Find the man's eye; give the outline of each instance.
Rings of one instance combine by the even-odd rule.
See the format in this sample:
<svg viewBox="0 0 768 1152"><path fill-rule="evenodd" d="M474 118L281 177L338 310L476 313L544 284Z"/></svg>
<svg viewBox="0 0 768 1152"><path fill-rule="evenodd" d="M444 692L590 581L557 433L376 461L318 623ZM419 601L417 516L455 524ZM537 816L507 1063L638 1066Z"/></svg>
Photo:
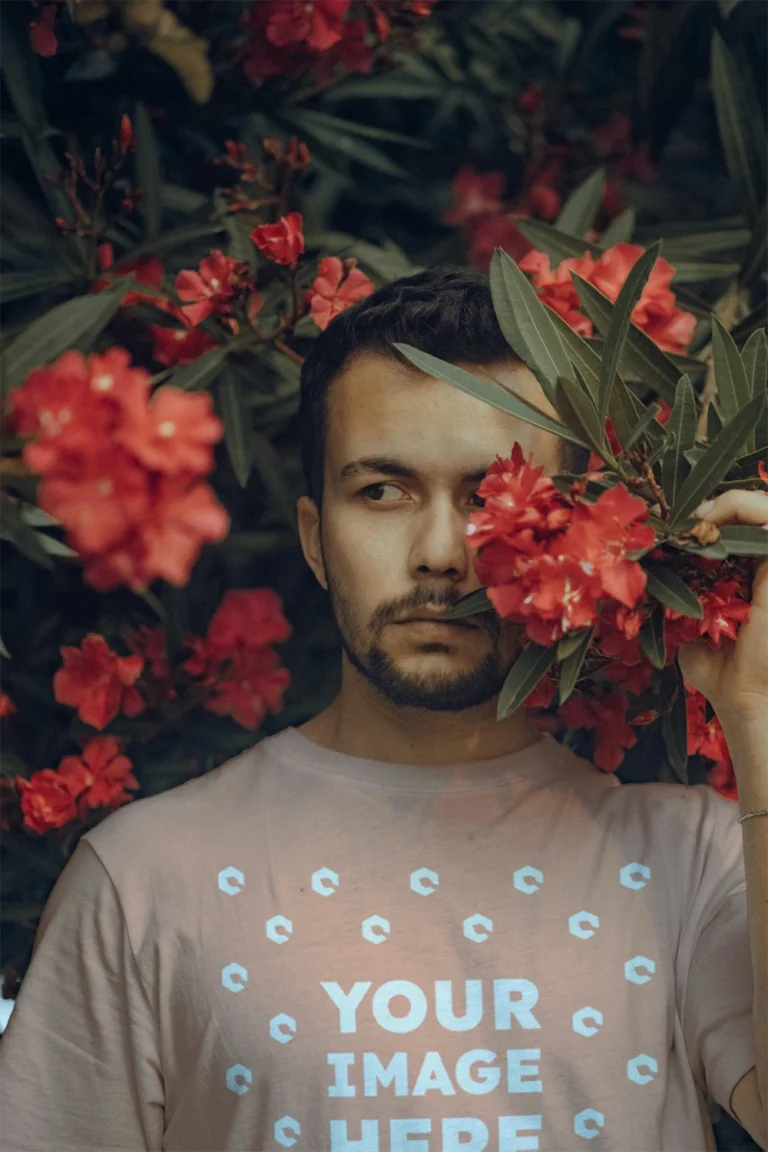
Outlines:
<svg viewBox="0 0 768 1152"><path fill-rule="evenodd" d="M402 491L394 483L380 482L361 489L360 494L377 503L387 503L396 501L387 501L377 498L377 493L384 489L391 488L398 492ZM485 499L474 492L471 498L480 502L476 506L480 508L485 507Z"/></svg>
<svg viewBox="0 0 768 1152"><path fill-rule="evenodd" d="M375 493L383 489L392 488L399 492L399 490L396 485L384 482L380 482L369 486L361 490L361 495L364 495L373 500L381 503L386 501L378 500L375 497Z"/></svg>

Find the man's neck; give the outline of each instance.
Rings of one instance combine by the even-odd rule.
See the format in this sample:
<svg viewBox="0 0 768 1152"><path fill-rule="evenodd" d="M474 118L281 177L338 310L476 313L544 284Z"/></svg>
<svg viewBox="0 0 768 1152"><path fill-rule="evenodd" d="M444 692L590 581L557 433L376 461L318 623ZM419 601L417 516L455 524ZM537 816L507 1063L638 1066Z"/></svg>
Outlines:
<svg viewBox="0 0 768 1152"><path fill-rule="evenodd" d="M304 736L327 749L355 757L396 763L433 764L479 761L517 752L537 742L541 737L522 707L503 721L496 720L497 699L493 699L483 706L459 712L438 712L397 707L376 694L345 692L344 687L327 708L298 728Z"/></svg>

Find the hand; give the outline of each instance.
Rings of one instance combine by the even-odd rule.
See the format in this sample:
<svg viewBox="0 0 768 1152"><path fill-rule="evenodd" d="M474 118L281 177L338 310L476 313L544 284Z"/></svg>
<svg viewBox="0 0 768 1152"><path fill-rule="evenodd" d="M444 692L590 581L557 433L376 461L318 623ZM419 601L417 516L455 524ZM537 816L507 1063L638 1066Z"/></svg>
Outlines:
<svg viewBox="0 0 768 1152"><path fill-rule="evenodd" d="M705 695L721 720L727 717L742 723L753 718L765 724L768 714L768 561L764 561L756 571L752 589L752 605L748 622L741 626L736 643L727 649L712 650L703 639L682 647L679 652L680 664L685 680ZM702 519L718 526L728 523L762 526L768 530L768 493L733 489L701 505L695 514Z"/></svg>

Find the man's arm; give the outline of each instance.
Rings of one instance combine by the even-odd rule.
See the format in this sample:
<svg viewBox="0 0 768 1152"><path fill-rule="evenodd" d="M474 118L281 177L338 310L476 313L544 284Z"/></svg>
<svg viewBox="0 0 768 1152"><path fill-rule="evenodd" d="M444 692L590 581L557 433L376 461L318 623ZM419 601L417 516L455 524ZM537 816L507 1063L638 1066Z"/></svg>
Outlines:
<svg viewBox="0 0 768 1152"><path fill-rule="evenodd" d="M84 1149L135 1152L161 1149L164 1129L164 1085L153 1011L142 986L117 891L99 856L87 841L81 840L56 882L43 912L27 972L0 1044L0 1152L79 1152Z"/></svg>

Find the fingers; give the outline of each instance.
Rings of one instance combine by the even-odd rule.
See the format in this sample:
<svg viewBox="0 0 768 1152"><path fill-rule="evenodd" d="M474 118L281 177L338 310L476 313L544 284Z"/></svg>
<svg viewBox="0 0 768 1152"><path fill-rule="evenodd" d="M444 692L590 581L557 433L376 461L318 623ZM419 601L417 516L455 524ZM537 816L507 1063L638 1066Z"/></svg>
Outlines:
<svg viewBox="0 0 768 1152"><path fill-rule="evenodd" d="M693 514L716 525L731 522L768 527L768 493L736 489L732 489L712 500L706 501L697 508Z"/></svg>

